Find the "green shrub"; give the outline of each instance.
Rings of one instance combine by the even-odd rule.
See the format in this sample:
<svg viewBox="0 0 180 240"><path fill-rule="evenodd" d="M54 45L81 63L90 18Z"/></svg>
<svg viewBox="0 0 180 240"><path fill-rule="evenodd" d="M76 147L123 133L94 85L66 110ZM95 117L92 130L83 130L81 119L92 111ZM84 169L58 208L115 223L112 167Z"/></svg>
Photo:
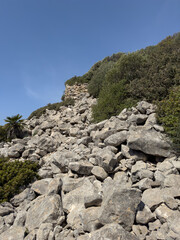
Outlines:
<svg viewBox="0 0 180 240"><path fill-rule="evenodd" d="M102 87L102 85L105 79L107 71L108 72L113 67L115 63L111 61L108 62L100 64L102 65L96 70L96 71L92 77L90 82L89 83L88 88L88 92L94 97L98 97L99 95L99 93Z"/></svg>
<svg viewBox="0 0 180 240"><path fill-rule="evenodd" d="M124 97L123 102L128 102L125 106L131 103L143 100L150 102L157 102L166 98L171 88L180 85L180 57L179 53L180 49L180 33L173 36L168 37L155 46L151 46L133 53L119 55L119 58L113 66L106 72L105 77L98 77L101 78L93 82L94 75L89 83L89 89L92 88L91 94L98 97L98 103L93 109L93 116L96 121L104 119L106 117L110 117L116 113L121 107L117 101L117 99L121 99L121 96L118 97L116 92L113 99L112 88L116 88L113 84L121 82L123 78L126 85L126 94L123 94ZM120 95L124 89L121 83L117 87ZM105 59L109 62L109 57ZM106 84L109 87L105 87Z"/></svg>
<svg viewBox="0 0 180 240"><path fill-rule="evenodd" d="M169 95L164 99L158 103L158 115L157 113L159 123L163 125L167 134L170 136L173 142L176 151L180 152L180 86L176 87L173 87L170 91Z"/></svg>
<svg viewBox="0 0 180 240"><path fill-rule="evenodd" d="M60 107L65 106L74 105L74 99L70 98L67 99L61 102L50 104L50 103L47 105L36 110L32 112L28 118L29 119L31 119L33 117L39 118L42 115L46 113L46 109L50 110L54 110L59 111Z"/></svg>
<svg viewBox="0 0 180 240"><path fill-rule="evenodd" d="M114 115L118 114L125 108L131 107L135 102L136 101L129 98L127 98L127 87L126 82L125 80L121 80L120 82L105 85L100 93L99 99L98 100L98 104L93 106L93 109L92 107L94 121L97 122L107 119Z"/></svg>
<svg viewBox="0 0 180 240"><path fill-rule="evenodd" d="M11 162L6 158L0 158L0 202L7 201L8 201L16 194L17 194L36 178L38 178L37 171L39 167L38 164L27 160L23 162L18 160Z"/></svg>

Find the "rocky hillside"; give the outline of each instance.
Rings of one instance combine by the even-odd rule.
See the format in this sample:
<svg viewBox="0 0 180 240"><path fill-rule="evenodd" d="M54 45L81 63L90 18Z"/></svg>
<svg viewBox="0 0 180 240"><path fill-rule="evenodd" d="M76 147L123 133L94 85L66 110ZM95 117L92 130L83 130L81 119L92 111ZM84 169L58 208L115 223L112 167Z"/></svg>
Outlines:
<svg viewBox="0 0 180 240"><path fill-rule="evenodd" d="M96 99L90 96L85 85L75 85L66 87L65 97L72 97L76 101L74 106L62 106L59 111L49 110L39 118L34 117L25 122L28 129L33 135L22 139L15 139L10 143L1 143L0 156L8 157L12 160L16 159L40 162L39 174L41 179L31 184L19 194L13 197L9 202L5 202L0 205L0 239L5 240L114 240L118 239L125 240L180 240L180 159L172 152L169 141L164 134L164 128L158 125L156 119L156 106L144 101L139 102L136 107L125 109L119 114L96 124L91 124L91 106L96 103Z"/></svg>

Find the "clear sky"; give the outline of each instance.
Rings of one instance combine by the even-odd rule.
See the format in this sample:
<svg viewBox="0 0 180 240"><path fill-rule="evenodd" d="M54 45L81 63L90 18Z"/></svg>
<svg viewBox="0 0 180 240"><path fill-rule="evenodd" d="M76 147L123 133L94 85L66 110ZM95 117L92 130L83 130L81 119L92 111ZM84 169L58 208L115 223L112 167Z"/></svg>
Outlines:
<svg viewBox="0 0 180 240"><path fill-rule="evenodd" d="M119 52L131 52L145 47L149 45L154 45L169 35L172 35L180 30L180 0L0 0L0 125L4 124L3 120L8 116L19 114L23 115L23 118L27 118L32 111L47 104L60 101L62 95L65 88L64 83L66 80L75 75L81 75L88 71L93 64L107 56Z"/></svg>

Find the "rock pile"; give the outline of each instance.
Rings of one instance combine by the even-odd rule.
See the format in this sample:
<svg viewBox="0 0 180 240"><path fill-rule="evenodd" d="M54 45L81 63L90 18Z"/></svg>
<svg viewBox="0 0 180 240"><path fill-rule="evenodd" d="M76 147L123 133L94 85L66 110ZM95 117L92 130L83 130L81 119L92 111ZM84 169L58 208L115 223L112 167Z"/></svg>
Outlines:
<svg viewBox="0 0 180 240"><path fill-rule="evenodd" d="M163 128L156 123L155 106L144 101L139 103L135 108L125 109L117 116L96 124L91 124L91 106L97 102L85 92L76 98L75 107L62 107L60 112L48 111L39 119L34 119L25 121L33 136L22 139L16 139L10 144L4 144L0 149L0 154L13 158L28 159L39 162L41 167L39 173L41 180L36 181L18 195L11 199L9 203L0 204L0 239L7 240L111 240L119 239L124 240L180 240L180 159L171 152L170 144L163 133Z"/></svg>
<svg viewBox="0 0 180 240"><path fill-rule="evenodd" d="M88 93L88 89L87 88L88 84L84 83L86 84L79 84L71 86L70 85L66 85L65 94L64 92L65 99L71 98L74 99L82 99L82 98L86 92L87 93Z"/></svg>

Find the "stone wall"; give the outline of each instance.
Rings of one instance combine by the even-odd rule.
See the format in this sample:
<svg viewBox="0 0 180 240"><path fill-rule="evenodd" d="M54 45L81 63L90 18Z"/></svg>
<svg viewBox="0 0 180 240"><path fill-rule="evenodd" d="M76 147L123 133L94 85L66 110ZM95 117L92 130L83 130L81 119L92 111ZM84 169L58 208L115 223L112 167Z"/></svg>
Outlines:
<svg viewBox="0 0 180 240"><path fill-rule="evenodd" d="M82 99L84 96L85 95L88 93L88 89L87 88L88 84L78 84L76 85L71 86L67 85L66 84L65 95L65 99L70 98L72 98L76 100Z"/></svg>

